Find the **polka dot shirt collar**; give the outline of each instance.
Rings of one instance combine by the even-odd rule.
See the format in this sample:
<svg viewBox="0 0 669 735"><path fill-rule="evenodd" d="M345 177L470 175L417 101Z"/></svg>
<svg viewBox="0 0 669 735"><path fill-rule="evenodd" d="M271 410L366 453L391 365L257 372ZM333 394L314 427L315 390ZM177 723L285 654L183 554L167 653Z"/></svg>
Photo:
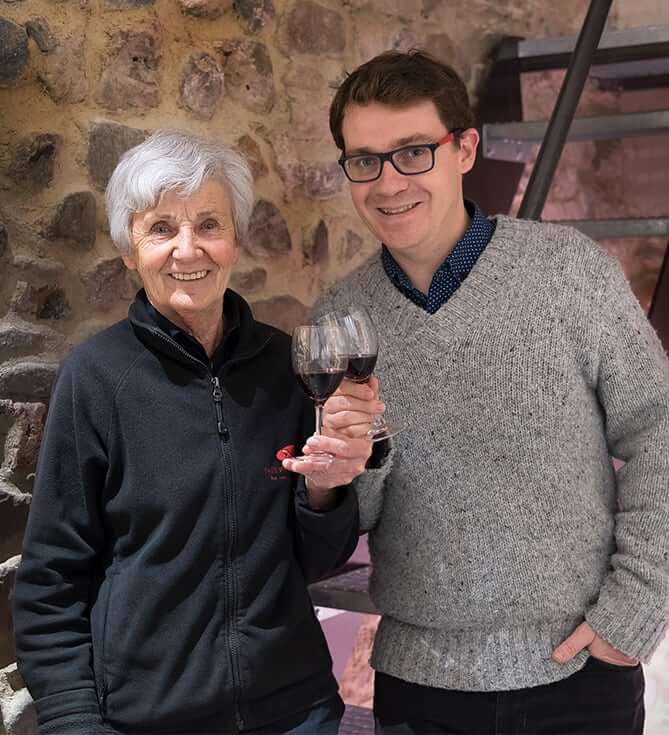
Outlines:
<svg viewBox="0 0 669 735"><path fill-rule="evenodd" d="M492 238L496 224L494 220L487 219L479 207L473 202L465 200L465 206L471 218L470 224L462 237L434 274L429 290L427 294L414 287L409 278L395 260L386 246L382 246L382 263L387 276L395 286L409 299L429 313L434 314L448 301L470 272L478 258Z"/></svg>

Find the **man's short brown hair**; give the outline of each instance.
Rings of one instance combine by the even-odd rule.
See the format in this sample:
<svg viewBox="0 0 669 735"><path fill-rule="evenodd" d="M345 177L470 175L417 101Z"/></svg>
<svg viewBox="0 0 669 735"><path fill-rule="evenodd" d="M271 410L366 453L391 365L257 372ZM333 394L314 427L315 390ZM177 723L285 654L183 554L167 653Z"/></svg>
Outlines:
<svg viewBox="0 0 669 735"><path fill-rule="evenodd" d="M342 131L343 120L346 108L350 104L363 105L374 102L394 107L404 107L421 100L429 100L433 102L444 125L450 130L456 128L466 129L474 126L474 118L465 84L454 69L426 52L419 50L412 50L408 52L388 51L380 54L355 69L340 85L330 106L330 129L337 147L343 151L345 146Z"/></svg>

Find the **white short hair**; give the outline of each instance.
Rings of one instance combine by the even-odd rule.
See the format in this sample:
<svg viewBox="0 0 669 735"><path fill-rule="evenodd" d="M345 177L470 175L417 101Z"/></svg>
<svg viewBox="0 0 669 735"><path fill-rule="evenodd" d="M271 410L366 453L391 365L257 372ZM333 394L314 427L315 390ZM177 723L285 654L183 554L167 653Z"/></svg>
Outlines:
<svg viewBox="0 0 669 735"><path fill-rule="evenodd" d="M246 237L254 202L253 178L249 165L243 155L227 146L207 140L190 132L174 130L161 130L154 133L143 142L124 153L110 178L105 195L111 238L121 255L128 255L132 249L131 222L133 214L155 207L162 193L169 190L176 190L186 198L199 189L207 179L213 178L225 186L229 196L236 238L241 243Z"/></svg>

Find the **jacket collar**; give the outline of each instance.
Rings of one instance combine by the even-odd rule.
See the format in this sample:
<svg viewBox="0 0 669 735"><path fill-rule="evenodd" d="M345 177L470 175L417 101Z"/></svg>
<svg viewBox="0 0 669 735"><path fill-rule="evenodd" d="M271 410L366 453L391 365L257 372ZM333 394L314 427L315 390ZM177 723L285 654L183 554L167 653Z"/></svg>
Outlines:
<svg viewBox="0 0 669 735"><path fill-rule="evenodd" d="M128 319L136 335L147 347L189 367L199 367L209 371L209 361L204 350L196 340L175 325L151 305L144 289L140 289L129 309ZM272 327L256 321L247 302L239 294L227 288L224 298L224 312L226 327L222 342L215 352L213 361L216 370L222 365L247 360L259 353L270 341L274 332Z"/></svg>

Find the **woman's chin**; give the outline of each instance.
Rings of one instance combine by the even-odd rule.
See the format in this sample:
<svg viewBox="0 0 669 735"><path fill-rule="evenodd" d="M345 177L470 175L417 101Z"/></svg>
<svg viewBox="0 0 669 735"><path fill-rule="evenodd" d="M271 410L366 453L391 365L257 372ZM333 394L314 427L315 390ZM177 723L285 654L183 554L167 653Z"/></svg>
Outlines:
<svg viewBox="0 0 669 735"><path fill-rule="evenodd" d="M219 299L214 299L210 295L176 292L170 297L170 307L176 312L183 315L193 316L199 313L205 313L209 311L214 311L220 314L222 309L223 297Z"/></svg>

